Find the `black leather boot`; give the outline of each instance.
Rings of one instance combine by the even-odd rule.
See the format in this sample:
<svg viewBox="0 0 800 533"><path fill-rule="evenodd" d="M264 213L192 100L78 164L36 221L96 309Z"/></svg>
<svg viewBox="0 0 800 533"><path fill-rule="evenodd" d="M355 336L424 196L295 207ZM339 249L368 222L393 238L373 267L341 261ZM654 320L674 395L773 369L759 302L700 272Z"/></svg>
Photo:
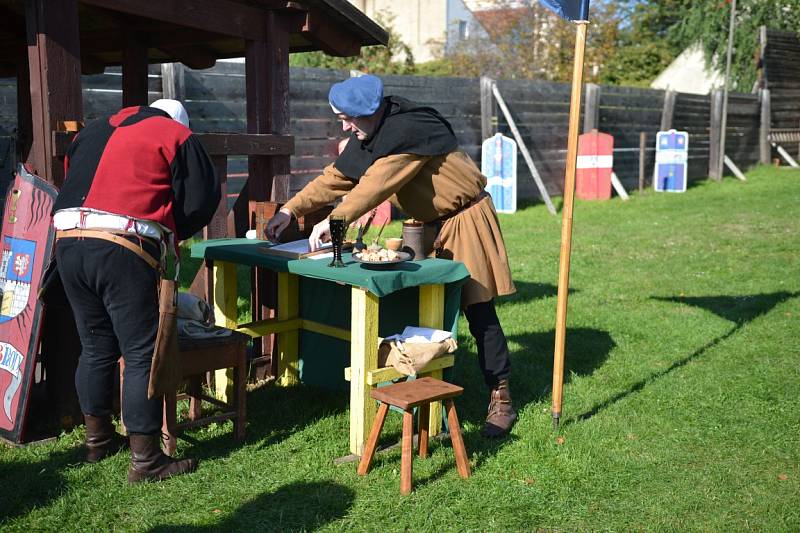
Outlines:
<svg viewBox="0 0 800 533"><path fill-rule="evenodd" d="M86 462L91 463L96 463L105 458L116 453L127 446L127 439L115 431L110 415L98 417L84 414L86 433L86 445L87 449Z"/></svg>
<svg viewBox="0 0 800 533"><path fill-rule="evenodd" d="M162 453L160 445L160 435L130 434L131 466L128 472L128 483L134 483L144 481L160 481L175 476L191 472L196 469L197 463L194 459L174 459Z"/></svg>
<svg viewBox="0 0 800 533"><path fill-rule="evenodd" d="M511 404L510 392L508 386L508 380L500 380L491 393L486 421L481 433L484 437L491 438L495 438L504 437L510 431L517 419L517 415Z"/></svg>

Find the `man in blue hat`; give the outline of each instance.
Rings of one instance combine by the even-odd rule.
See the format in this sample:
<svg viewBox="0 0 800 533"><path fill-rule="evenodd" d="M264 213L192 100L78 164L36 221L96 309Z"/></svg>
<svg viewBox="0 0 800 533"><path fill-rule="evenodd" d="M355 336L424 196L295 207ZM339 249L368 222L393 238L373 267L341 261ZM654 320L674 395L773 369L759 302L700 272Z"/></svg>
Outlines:
<svg viewBox="0 0 800 533"><path fill-rule="evenodd" d="M461 304L476 342L480 365L486 384L491 390L488 412L482 435L489 437L501 437L509 432L517 417L511 403L509 388L510 363L507 342L495 310L494 297L515 293L501 230L491 198L484 190L487 180L467 154L460 150L451 125L433 108L420 106L397 96L384 96L382 81L377 76L365 75L334 84L329 93L329 104L350 137L345 149L333 163L281 208L269 222L266 230L268 238L276 240L292 219L316 210L347 195L347 199L334 208L332 215L343 215L349 224L387 199L404 213L433 227L438 234L434 252L437 257L453 259L464 263L472 275L462 289ZM315 226L309 240L312 251L331 237L327 218Z"/></svg>

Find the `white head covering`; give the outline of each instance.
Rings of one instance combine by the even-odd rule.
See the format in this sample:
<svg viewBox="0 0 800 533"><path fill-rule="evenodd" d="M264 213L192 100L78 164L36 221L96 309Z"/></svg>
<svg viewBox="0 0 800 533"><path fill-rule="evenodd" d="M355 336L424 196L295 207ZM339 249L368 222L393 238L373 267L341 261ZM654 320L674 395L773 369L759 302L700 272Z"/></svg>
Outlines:
<svg viewBox="0 0 800 533"><path fill-rule="evenodd" d="M189 126L189 118L186 110L180 101L169 99L159 99L150 104L150 107L158 108L169 114L172 118L188 128Z"/></svg>

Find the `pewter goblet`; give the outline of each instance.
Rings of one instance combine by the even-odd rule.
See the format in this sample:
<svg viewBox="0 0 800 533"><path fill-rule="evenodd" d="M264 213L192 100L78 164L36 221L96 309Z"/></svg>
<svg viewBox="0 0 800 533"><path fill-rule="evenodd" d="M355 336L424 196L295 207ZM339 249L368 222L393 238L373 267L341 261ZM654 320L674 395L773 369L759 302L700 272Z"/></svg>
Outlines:
<svg viewBox="0 0 800 533"><path fill-rule="evenodd" d="M329 218L329 224L332 242L333 254L333 258L331 262L328 266L337 268L346 267L342 260L342 249L345 232L345 217L341 215L331 215Z"/></svg>

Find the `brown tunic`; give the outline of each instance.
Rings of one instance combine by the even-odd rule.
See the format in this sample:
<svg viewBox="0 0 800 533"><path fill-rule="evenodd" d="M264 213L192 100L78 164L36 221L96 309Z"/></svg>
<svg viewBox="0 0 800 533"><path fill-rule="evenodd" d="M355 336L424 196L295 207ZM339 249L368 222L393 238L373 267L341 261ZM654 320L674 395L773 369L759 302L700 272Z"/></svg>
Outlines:
<svg viewBox="0 0 800 533"><path fill-rule="evenodd" d="M347 198L334 209L332 214L344 215L348 223L352 222L387 199L404 213L418 220L429 222L457 211L476 197L485 187L486 179L471 159L460 150L443 156L421 156L413 154L393 154L377 160L357 182L347 178L331 164L284 206L298 217L331 203L346 194ZM442 245L441 257L450 258L464 263L472 278L462 287L462 307L515 292L501 231L491 198L487 197L445 221L439 234Z"/></svg>

